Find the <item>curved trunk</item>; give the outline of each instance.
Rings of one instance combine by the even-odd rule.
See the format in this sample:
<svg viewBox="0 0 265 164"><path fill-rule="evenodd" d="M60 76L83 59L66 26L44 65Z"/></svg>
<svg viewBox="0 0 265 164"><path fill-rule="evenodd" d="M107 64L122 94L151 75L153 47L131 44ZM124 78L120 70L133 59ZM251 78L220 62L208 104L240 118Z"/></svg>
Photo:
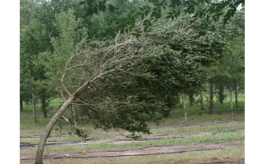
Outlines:
<svg viewBox="0 0 265 164"><path fill-rule="evenodd" d="M68 106L72 103L73 99L72 97L71 97L67 99L61 106L51 119L48 124L45 128L45 129L40 139L36 155L35 164L43 164L42 160L43 158L44 147L47 139L48 138L50 134L52 129L58 120L63 114L66 110Z"/></svg>

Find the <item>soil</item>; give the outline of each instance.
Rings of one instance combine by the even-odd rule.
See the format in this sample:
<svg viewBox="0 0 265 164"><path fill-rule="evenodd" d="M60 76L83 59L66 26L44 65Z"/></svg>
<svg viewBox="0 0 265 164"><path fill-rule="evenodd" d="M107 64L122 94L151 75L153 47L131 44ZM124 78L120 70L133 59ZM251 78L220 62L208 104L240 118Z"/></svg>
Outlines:
<svg viewBox="0 0 265 164"><path fill-rule="evenodd" d="M98 150L66 150L62 152L46 152L44 155L44 160L52 159L53 160L67 159L98 158L113 158L122 157L145 156L157 155L168 154L177 154L190 152L207 151L211 151L224 149L230 147L244 147L244 141L240 140L241 141L235 141L219 143L208 143L192 145L171 145L149 146L133 148L106 149ZM79 145L81 146L93 143L113 143L118 144L136 142L140 142L150 140L160 140L167 139L184 138L189 136L189 134L182 133L178 134L161 134L146 136L139 140L134 140L129 138L125 138L121 136L114 137L105 139L92 138L88 138L84 140L69 141L61 142L47 142L46 145L47 147L64 145ZM196 163L203 164L234 163L243 164L245 159L236 157L232 159L217 160L219 159L208 161L196 161ZM26 151L21 151L20 161L32 161L35 157L35 153L29 153ZM37 145L29 142L20 143L21 149L31 149L38 146ZM167 127L174 128L182 126L198 126L198 124L188 124L190 125L167 126L157 127L160 128ZM30 135L28 136L21 136L21 138L39 138L39 135ZM222 124L227 122L219 121L214 123ZM194 161L189 161L184 164L189 164L194 163ZM198 134L205 134L210 132L202 132ZM203 124L213 124L208 122ZM57 137L55 135L50 137ZM245 121L243 120L236 120L239 121ZM241 131L244 132L244 130Z"/></svg>

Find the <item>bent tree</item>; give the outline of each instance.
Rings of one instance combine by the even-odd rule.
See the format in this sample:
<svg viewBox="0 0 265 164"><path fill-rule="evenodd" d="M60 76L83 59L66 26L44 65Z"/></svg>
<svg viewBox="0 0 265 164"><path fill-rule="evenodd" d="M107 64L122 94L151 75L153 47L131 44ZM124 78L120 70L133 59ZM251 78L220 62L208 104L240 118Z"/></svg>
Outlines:
<svg viewBox="0 0 265 164"><path fill-rule="evenodd" d="M50 134L53 127L57 121L62 115L69 105L74 104L78 104L89 105L82 100L82 92L93 92L95 89L94 85L103 77L118 71L123 72L127 72L129 64L137 61L136 59L144 57L144 53L143 46L137 43L137 38L130 36L121 36L117 35L114 43L91 43L88 49L81 49L84 44L85 38L78 46L77 44L76 52L70 56L70 57L66 62L63 71L61 79L61 87L57 89L59 90L64 101L64 102L55 114L51 119L46 127L42 136L40 140L36 156L36 164L42 163L42 159L44 148L45 143ZM106 44L111 44L107 47ZM91 96L90 99L94 99Z"/></svg>
<svg viewBox="0 0 265 164"><path fill-rule="evenodd" d="M128 34L120 34L119 32L114 40L104 41L91 41L88 45L84 29L78 29L78 25L82 20L76 20L71 10L67 13L62 13L56 16L57 20L56 26L61 35L57 38L53 38L52 42L54 49L53 54L46 52L42 54L44 58L51 61L54 65L46 69L56 68L56 70L50 70L50 79L54 79L53 85L56 85L59 92L64 102L46 126L39 143L36 155L36 164L41 164L46 141L50 134L52 129L58 120L66 110L68 106L73 105L85 109L95 127L106 129L123 129L131 132L131 137L139 137L135 132L150 133L147 125L147 121L155 121L163 117L165 111L161 110L166 106L167 100L158 98L171 95L174 90L176 96L180 93L192 93L193 88L201 86L205 80L202 75L204 74L203 67L217 60L221 56L223 42L221 35L217 35L220 27L205 29L198 29L201 20L192 21L190 17L182 17L181 19L170 22L163 20L159 21L156 25L146 31L142 28L144 23L140 22L136 25L139 29L145 31L138 37ZM205 31L210 29L214 29L214 33ZM216 23L211 25L216 26ZM58 77L61 77L58 82Z"/></svg>
<svg viewBox="0 0 265 164"><path fill-rule="evenodd" d="M132 37L126 38L121 43L117 42L118 38L116 38L116 44L103 48L91 48L90 50L78 51L69 58L65 65L63 74L61 80L62 88L60 88L62 99L63 97L64 102L55 114L51 119L45 129L42 135L39 143L37 152L36 157L36 163L38 164L42 163L42 159L44 148L46 141L50 134L53 127L65 111L69 105L76 103L81 103L83 102L79 96L81 95L83 91L88 90L88 91L93 90L93 84L99 79L113 72L118 71L127 71L123 67L126 63L131 62L137 58L144 56L139 50L137 54L136 53L132 53L134 49L130 48L128 50L128 45L133 44L137 40ZM84 105L86 104L84 101Z"/></svg>

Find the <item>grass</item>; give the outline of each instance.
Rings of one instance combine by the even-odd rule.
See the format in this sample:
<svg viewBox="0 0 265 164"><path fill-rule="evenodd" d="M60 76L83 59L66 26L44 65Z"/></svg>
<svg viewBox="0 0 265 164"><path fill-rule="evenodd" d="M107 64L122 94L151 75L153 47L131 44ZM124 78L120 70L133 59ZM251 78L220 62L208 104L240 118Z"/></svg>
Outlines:
<svg viewBox="0 0 265 164"><path fill-rule="evenodd" d="M20 127L21 131L20 130L21 135L32 135L37 134L39 135L47 124L50 119L51 118L44 118L40 115L38 118L38 122L34 123L32 120L31 114L32 113L28 112L21 113ZM210 114L196 115L192 115L188 116L188 124L201 123L206 123L204 122L212 123L220 121L230 121L231 119L231 114L229 113L223 113L221 114L216 114L212 115ZM150 122L149 124L151 127L160 126L166 126L184 124L184 117L171 117L161 120L158 124ZM93 130L94 129L92 125L88 123L84 124L79 124L78 127L81 128ZM64 130L69 131L71 131L71 126L61 121L60 123L64 128ZM236 119L241 119L245 117L245 116L244 112L237 112L235 116ZM102 135L95 134L92 132L93 137L100 138L102 138ZM115 133L109 132L107 132L107 135L115 135ZM57 123L54 128L55 129L57 129L59 123ZM52 134L53 132L54 134L55 130L53 130ZM100 133L103 134L105 133Z"/></svg>
<svg viewBox="0 0 265 164"><path fill-rule="evenodd" d="M224 121L231 120L231 114L229 113L223 113L221 114L210 114L196 115L192 115L188 116L188 124L191 123L201 123L217 121ZM161 120L159 123L159 125L170 126L168 125L180 124L184 124L184 117L180 116L182 117L172 117L165 119ZM237 112L235 116L235 118L241 119L245 117L245 114L241 112ZM157 125L154 123L150 123L150 125Z"/></svg>
<svg viewBox="0 0 265 164"><path fill-rule="evenodd" d="M101 142L97 142L82 146L72 145L64 145L45 148L45 154L50 153L57 153L61 154L66 152L87 151L92 151L121 150L140 147L149 146L176 145L191 145L211 143L218 143L234 141L243 141L245 137L244 132L244 121L231 121L231 111L228 99L222 105L217 103L215 105L215 112L212 116L208 110L200 110L200 106L198 102L192 106L188 105L188 123L185 125L183 114L183 110L181 106L173 112L171 116L162 120L159 124L153 123L149 123L152 134L157 135L180 136L186 136L184 138L153 140L148 140L133 142L108 142L108 140ZM244 158L244 147L230 147L222 150L191 152L181 154L161 155L138 157L110 158L86 159L74 159L46 160L45 163L98 163L114 164L125 163L131 164L146 163L165 163L194 162L212 160L216 159L223 160L230 158ZM38 104L37 116L38 122L36 123L33 122L31 109L27 109L21 113L20 126L21 130L20 133L25 136L32 135L40 135L51 117L52 113L50 113L48 118L44 118L40 110L39 111L40 104ZM81 128L93 130L89 138L108 139L114 139L121 135L114 130L105 131L101 130L94 130L91 124L79 122L78 127ZM58 136L59 132L55 130L58 126L58 122L50 135L55 136L48 139L48 141L57 142L72 141L81 139L75 136ZM240 94L239 97L239 104L240 108L236 110L236 115L235 119L242 119L245 117L244 110L244 95ZM36 147L28 149L20 149L23 156L34 155L36 151ZM21 138L21 142L39 143L39 138ZM67 124L61 121L60 123L66 131L70 131L71 127ZM62 102L60 99L55 99L50 102L55 107ZM64 115L69 119L70 113L69 109ZM21 163L35 163L32 161L21 161ZM205 98L206 109L208 105Z"/></svg>
<svg viewBox="0 0 265 164"><path fill-rule="evenodd" d="M243 159L244 155L244 147L238 147L234 148L227 148L223 150L207 151L194 152L190 152L183 154L162 155L141 157L130 157L115 159L92 159L95 161L91 161L91 163L96 163L101 164L99 163L112 164L125 164L123 163L130 164L142 164L143 161L146 161L143 163L150 164L157 164L168 163L166 164L175 163L189 161L195 163L199 161L203 161L214 160L219 159L220 160L232 158L236 156L242 157ZM91 160L86 160L89 164Z"/></svg>
<svg viewBox="0 0 265 164"><path fill-rule="evenodd" d="M173 134L177 135L182 134L189 134L189 135L207 132L214 134L221 133L233 132L241 130L244 130L244 122L227 122L229 123L217 124L209 124L197 126L177 127L171 127L155 128L151 129L152 134L158 135L159 134ZM107 132L99 131L95 131L88 137L93 138L101 138L101 139L119 136L119 133L115 132L116 131ZM67 136L65 137L52 137L48 138L48 143L49 141L56 142L71 141L76 140L80 140L80 138L76 136ZM20 142L26 142L37 143L39 142L39 138L21 138ZM146 135L145 135L143 136L148 136Z"/></svg>
<svg viewBox="0 0 265 164"><path fill-rule="evenodd" d="M185 145L192 144L209 143L213 142L215 143L219 143L227 141L239 140L243 140L245 136L243 132L239 132L228 133L210 134L205 134L195 135L189 136L185 138L167 139L159 140L141 141L137 142L119 143L108 143L104 142L100 143L90 143L92 144L82 146L78 145L79 146L73 145L66 145L55 147L47 147L48 151L51 152L69 151L74 150L93 150L112 149L116 149L133 148L145 146L151 146L172 145Z"/></svg>
<svg viewBox="0 0 265 164"><path fill-rule="evenodd" d="M51 159L43 161L47 164L61 163L68 164L79 163L96 164L94 163L101 164L142 164L143 162L147 164L166 164L164 163L170 164L184 162L188 162L188 161L192 163L205 162L216 160L222 160L226 161L230 159L235 159L235 160L244 158L244 151L245 151L244 147L239 146L241 147L234 147L226 148L222 150L207 151L193 152L189 152L181 154L160 155L150 156L131 157L113 158L105 158L83 159L63 159L55 160ZM33 161L21 161L21 164L25 164L34 163Z"/></svg>
<svg viewBox="0 0 265 164"><path fill-rule="evenodd" d="M229 132L233 132L239 130L243 130L245 126L244 127L244 122L239 123L237 122L227 122L229 123L221 124L214 124L206 125L194 126L190 126L179 128L168 128L168 127L156 129L152 129L151 132L154 134L158 134L171 133L178 134L183 133L194 134L202 132L220 133Z"/></svg>

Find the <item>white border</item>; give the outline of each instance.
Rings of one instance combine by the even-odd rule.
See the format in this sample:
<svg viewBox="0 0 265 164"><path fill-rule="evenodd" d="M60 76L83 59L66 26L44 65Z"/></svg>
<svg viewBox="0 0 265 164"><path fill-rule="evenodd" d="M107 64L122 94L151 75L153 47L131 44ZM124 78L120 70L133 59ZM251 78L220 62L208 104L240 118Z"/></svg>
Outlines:
<svg viewBox="0 0 265 164"><path fill-rule="evenodd" d="M245 94L246 102L246 148L246 158L245 162L248 164L265 163L264 153L265 141L265 122L264 124L265 116L264 99L265 89L265 80L264 82L265 74L265 55L264 51L265 45L265 33L264 10L265 2L261 0L259 1L252 1L250 0L246 2L246 53L245 63L246 67L246 90Z"/></svg>
<svg viewBox="0 0 265 164"><path fill-rule="evenodd" d="M1 127L0 132L0 153L1 157L0 159L0 163L7 163L14 164L19 163L20 150L19 143L19 124L20 120L19 113L19 9L19 1L0 1L0 17L1 22L0 29L0 49L1 53L0 64L0 78L1 76L0 84L1 90L0 94L1 106L1 112L0 123Z"/></svg>

